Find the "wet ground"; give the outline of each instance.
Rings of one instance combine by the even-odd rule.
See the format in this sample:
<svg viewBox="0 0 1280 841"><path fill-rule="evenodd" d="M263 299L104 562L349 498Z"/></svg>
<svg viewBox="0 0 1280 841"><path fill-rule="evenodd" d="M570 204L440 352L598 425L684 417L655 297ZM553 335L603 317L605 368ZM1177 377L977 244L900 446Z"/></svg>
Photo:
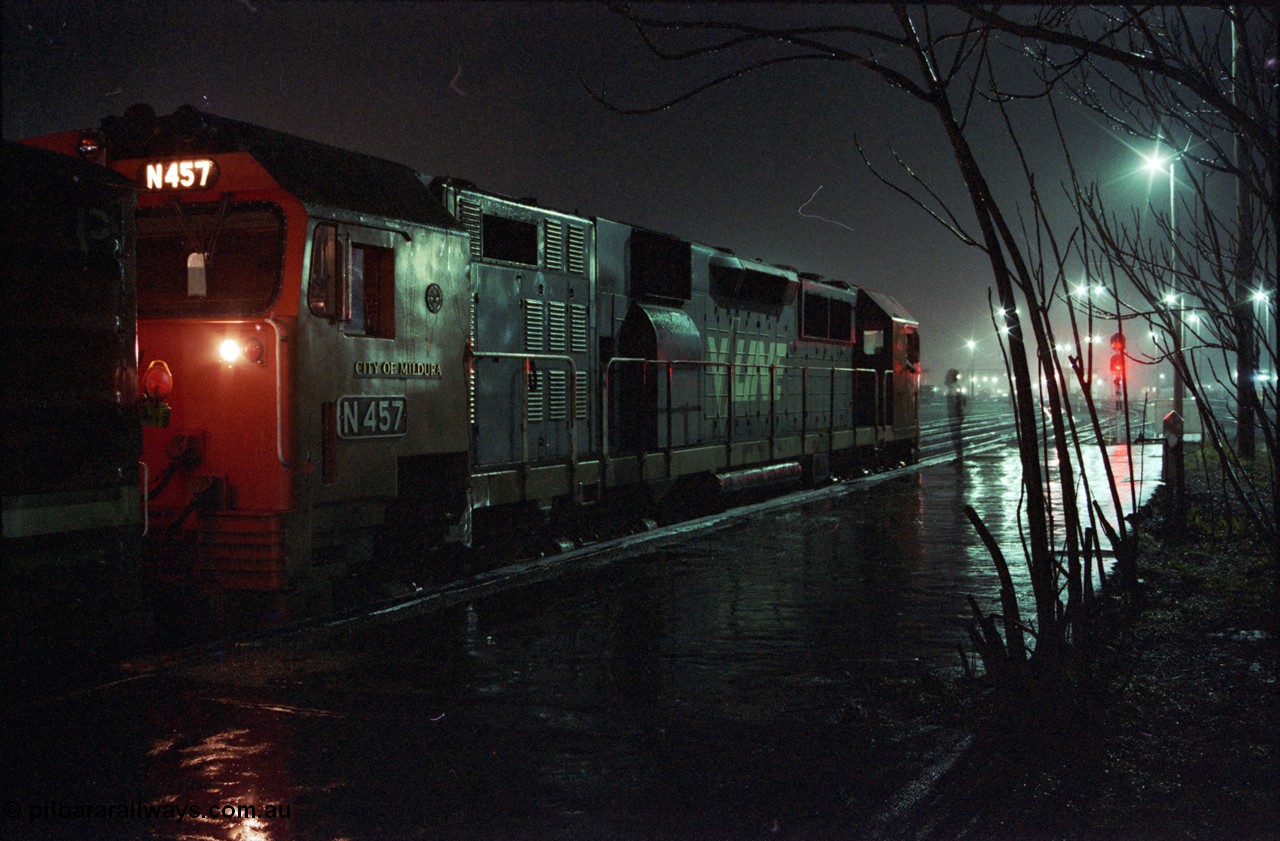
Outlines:
<svg viewBox="0 0 1280 841"><path fill-rule="evenodd" d="M896 681L912 686L957 673L969 594L994 607L999 583L962 507L973 504L1016 560L1019 468L1015 450L998 449L886 479L878 478L799 507L762 511L685 537L579 566L561 576L441 610L408 610L234 648L15 714L5 724L4 835L17 838L422 839L859 838L956 739L951 733L911 724L909 692L878 708ZM1132 470L1123 447L1111 450L1126 507L1150 494L1159 474L1159 450L1135 448ZM1145 480L1130 496L1128 477Z"/></svg>

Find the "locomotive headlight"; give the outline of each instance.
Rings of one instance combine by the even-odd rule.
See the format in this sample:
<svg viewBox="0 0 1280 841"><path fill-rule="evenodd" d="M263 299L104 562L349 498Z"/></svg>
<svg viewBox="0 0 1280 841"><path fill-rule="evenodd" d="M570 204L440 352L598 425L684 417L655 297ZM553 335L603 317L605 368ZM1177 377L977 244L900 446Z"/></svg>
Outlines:
<svg viewBox="0 0 1280 841"><path fill-rule="evenodd" d="M220 343L218 353L222 360L229 365L235 364L242 359L254 364L262 364L265 356L265 349L263 343L256 337L252 336L242 341L229 338Z"/></svg>
<svg viewBox="0 0 1280 841"><path fill-rule="evenodd" d="M219 355L226 363L231 364L237 361L240 357L242 353L242 349L240 343L233 339L226 339L219 345Z"/></svg>

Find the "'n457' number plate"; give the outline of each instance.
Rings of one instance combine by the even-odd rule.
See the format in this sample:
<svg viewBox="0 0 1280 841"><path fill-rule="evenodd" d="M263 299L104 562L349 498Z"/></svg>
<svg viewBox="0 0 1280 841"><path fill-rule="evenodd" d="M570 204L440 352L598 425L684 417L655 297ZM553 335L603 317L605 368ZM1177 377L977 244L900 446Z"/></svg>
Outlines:
<svg viewBox="0 0 1280 841"><path fill-rule="evenodd" d="M407 428L407 404L405 396L343 396L338 403L338 436L345 439L376 437L390 437L404 435Z"/></svg>

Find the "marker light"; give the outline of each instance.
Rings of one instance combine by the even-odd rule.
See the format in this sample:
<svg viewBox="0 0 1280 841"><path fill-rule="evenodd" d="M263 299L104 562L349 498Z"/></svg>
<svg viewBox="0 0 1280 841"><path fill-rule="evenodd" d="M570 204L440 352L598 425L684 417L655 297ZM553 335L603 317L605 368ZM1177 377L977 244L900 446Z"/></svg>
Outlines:
<svg viewBox="0 0 1280 841"><path fill-rule="evenodd" d="M173 378L167 363L161 360L153 360L142 377L142 392L149 398L153 400L164 400L171 394L173 383Z"/></svg>
<svg viewBox="0 0 1280 841"><path fill-rule="evenodd" d="M259 339L255 337L251 337L245 341L243 348L243 353L245 358L250 362L256 364L262 364L265 353L263 345Z"/></svg>
<svg viewBox="0 0 1280 841"><path fill-rule="evenodd" d="M91 160L96 158L103 149L103 144L101 136L95 132L86 132L80 138L77 143L77 150L82 157Z"/></svg>
<svg viewBox="0 0 1280 841"><path fill-rule="evenodd" d="M226 339L219 345L219 355L225 362L229 364L233 363L240 358L242 351L240 344L233 339Z"/></svg>

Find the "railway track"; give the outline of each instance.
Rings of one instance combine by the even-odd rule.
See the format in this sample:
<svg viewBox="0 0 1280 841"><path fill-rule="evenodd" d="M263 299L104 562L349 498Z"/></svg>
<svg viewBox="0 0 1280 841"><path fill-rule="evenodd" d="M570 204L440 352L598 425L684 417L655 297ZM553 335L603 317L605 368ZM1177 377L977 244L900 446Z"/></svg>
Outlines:
<svg viewBox="0 0 1280 841"><path fill-rule="evenodd" d="M1016 441L1014 417L1011 413L986 413L969 417L962 423L961 432L965 452L970 454L997 446L1012 445ZM920 464L926 466L944 462L956 457L956 445L953 439L950 420L944 418L921 423Z"/></svg>

